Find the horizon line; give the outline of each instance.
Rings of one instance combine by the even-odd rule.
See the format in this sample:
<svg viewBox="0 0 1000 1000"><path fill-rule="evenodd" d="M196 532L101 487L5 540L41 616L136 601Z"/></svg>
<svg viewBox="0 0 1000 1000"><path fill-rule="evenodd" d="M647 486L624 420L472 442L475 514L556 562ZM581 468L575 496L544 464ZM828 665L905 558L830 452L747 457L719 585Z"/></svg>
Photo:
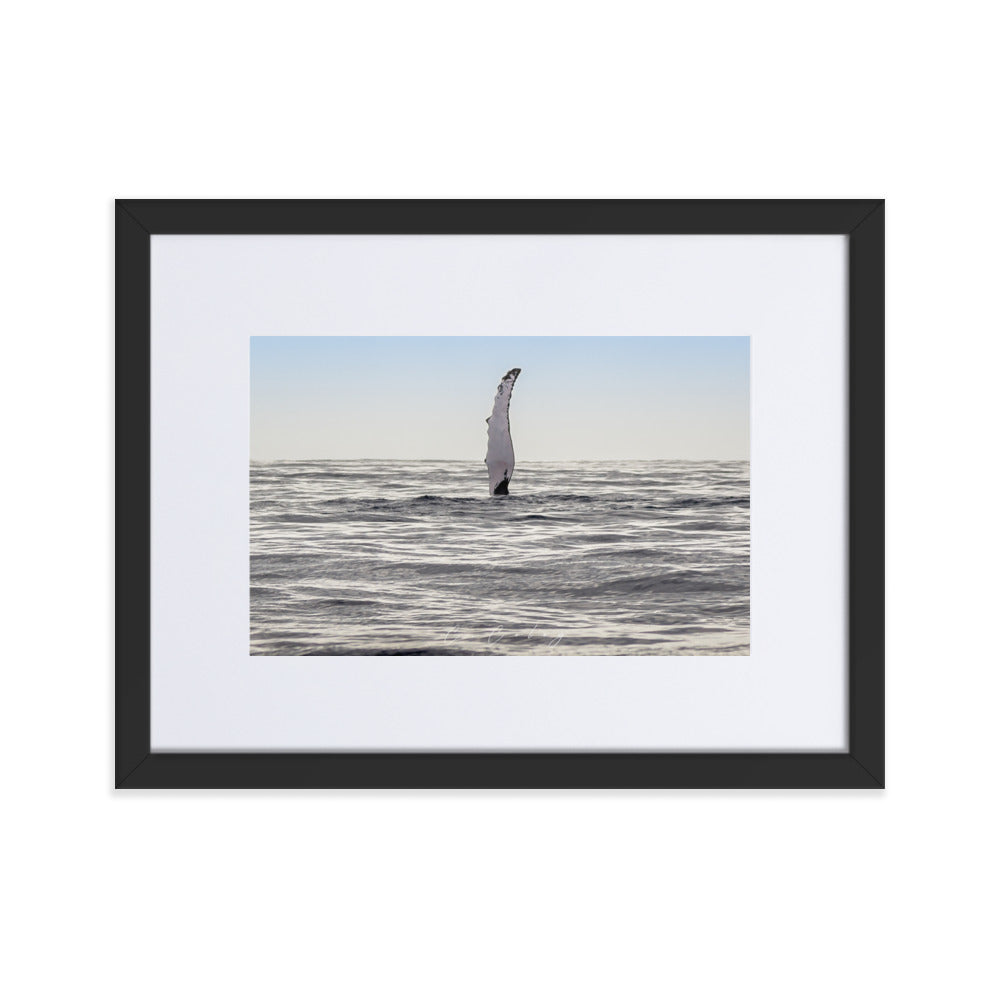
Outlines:
<svg viewBox="0 0 1000 1000"><path fill-rule="evenodd" d="M384 462L388 461L401 462L445 462L467 464L484 464L483 459L449 458L405 458L389 456L369 456L362 458L302 457L290 458L250 458L250 463L267 464L278 462L327 461L352 462ZM521 459L519 464L563 462L593 462L597 463L616 462L700 462L704 461L749 462L750 457L710 457L688 458L675 457L665 458L611 458L549 458Z"/></svg>

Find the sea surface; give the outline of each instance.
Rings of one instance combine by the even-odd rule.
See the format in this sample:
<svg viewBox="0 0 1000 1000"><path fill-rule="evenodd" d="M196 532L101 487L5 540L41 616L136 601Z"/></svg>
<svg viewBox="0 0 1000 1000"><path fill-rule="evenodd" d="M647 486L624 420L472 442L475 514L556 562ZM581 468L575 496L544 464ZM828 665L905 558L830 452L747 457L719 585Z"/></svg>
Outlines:
<svg viewBox="0 0 1000 1000"><path fill-rule="evenodd" d="M251 655L748 655L750 650L750 463L658 461L548 463L518 461L507 497L490 497L483 463L368 461L253 462L250 469Z"/></svg>

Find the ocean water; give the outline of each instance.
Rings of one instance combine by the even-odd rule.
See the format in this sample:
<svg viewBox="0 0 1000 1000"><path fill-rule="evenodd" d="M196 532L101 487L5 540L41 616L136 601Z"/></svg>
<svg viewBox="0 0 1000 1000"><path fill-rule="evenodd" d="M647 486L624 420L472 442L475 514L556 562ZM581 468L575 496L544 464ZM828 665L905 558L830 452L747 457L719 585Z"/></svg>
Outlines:
<svg viewBox="0 0 1000 1000"><path fill-rule="evenodd" d="M250 467L251 655L748 655L750 648L750 463L658 461L545 463L518 461L508 497L489 497L485 465L473 462L365 461L254 462Z"/></svg>

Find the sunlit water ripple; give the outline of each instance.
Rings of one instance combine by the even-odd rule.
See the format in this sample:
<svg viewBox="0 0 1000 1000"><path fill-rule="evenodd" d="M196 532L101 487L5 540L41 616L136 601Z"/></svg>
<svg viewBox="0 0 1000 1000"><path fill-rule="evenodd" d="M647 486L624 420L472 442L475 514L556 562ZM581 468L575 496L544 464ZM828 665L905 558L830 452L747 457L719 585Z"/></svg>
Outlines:
<svg viewBox="0 0 1000 1000"><path fill-rule="evenodd" d="M251 655L748 655L750 647L750 511L748 462L518 462L509 497L488 496L485 468L470 462L333 461L284 461L250 466L251 589Z"/></svg>

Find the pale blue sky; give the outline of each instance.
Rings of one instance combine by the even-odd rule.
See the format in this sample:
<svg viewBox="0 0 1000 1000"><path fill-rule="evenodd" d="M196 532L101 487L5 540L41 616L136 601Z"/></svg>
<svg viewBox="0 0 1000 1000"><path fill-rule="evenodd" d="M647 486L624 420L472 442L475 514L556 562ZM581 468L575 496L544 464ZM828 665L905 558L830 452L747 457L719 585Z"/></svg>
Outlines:
<svg viewBox="0 0 1000 1000"><path fill-rule="evenodd" d="M478 337L275 337L250 337L250 382L251 458L255 460L321 458L482 459L486 449L486 423L499 380L512 367L522 368L510 408L512 436L518 460L621 459L749 459L750 337Z"/></svg>

